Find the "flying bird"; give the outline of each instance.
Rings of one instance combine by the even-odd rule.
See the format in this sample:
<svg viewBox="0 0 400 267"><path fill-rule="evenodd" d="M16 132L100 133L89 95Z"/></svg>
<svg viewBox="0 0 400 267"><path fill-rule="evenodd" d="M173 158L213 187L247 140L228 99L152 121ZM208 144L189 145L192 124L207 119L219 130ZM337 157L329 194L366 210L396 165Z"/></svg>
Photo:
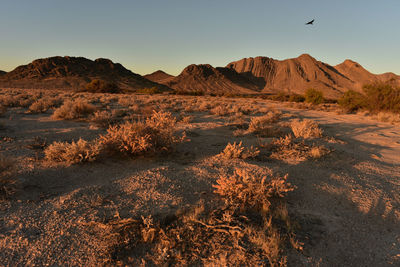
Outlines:
<svg viewBox="0 0 400 267"><path fill-rule="evenodd" d="M306 25L313 25L314 21L314 19L310 21L305 24Z"/></svg>

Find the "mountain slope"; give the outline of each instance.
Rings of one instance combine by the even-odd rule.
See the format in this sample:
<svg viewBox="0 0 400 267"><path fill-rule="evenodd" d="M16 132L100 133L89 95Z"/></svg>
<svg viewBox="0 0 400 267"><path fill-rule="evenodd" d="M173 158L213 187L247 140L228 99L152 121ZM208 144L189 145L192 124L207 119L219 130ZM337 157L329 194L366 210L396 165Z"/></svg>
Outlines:
<svg viewBox="0 0 400 267"><path fill-rule="evenodd" d="M234 70L226 68L215 68L207 64L196 65L192 64L185 68L179 75L165 83L168 86L178 91L202 91L202 92L219 94L224 93L254 93L262 88L254 82L244 75L240 75Z"/></svg>
<svg viewBox="0 0 400 267"><path fill-rule="evenodd" d="M159 83L166 83L174 78L175 76L169 74L164 72L165 71L159 70L149 74L143 76L143 77L151 81Z"/></svg>
<svg viewBox="0 0 400 267"><path fill-rule="evenodd" d="M87 83L94 79L99 79L117 83L122 89L135 91L137 89L153 87L166 88L166 87L148 80L143 77L128 70L118 63L114 63L110 60L106 59L97 59L93 61L82 57L52 57L50 58L38 59L27 65L22 65L0 77L0 87L7 87L30 88L36 88L51 89L55 88L62 89L67 88L80 89Z"/></svg>
<svg viewBox="0 0 400 267"><path fill-rule="evenodd" d="M392 74L388 74L376 75L369 72L357 63L350 60L347 60L340 64L334 67L320 61L318 61L306 53L296 58L288 59L281 61L266 57L247 58L227 64L227 67L245 75L249 75L264 79L265 85L262 91L266 93L277 92L283 91L293 93L303 93L309 88L314 88L323 91L326 97L337 98L344 92L350 89L360 91L364 84L391 79L400 80L399 76Z"/></svg>

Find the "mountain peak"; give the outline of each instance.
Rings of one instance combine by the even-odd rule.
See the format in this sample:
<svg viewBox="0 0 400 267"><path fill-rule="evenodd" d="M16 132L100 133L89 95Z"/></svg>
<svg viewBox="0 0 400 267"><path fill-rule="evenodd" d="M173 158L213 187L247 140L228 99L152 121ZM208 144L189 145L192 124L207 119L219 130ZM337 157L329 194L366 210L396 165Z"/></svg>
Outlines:
<svg viewBox="0 0 400 267"><path fill-rule="evenodd" d="M310 55L306 53L303 53L305 54L301 54L298 58L297 56L297 59L304 60L310 60L315 61L317 60Z"/></svg>
<svg viewBox="0 0 400 267"><path fill-rule="evenodd" d="M120 63L113 63L110 59L100 58L93 61L82 57L58 56L34 60L29 64L20 66L12 71L0 76L0 85L4 87L37 88L49 89L58 88L70 88L79 89L85 86L86 83L94 79L99 79L114 82L120 85L121 89L132 90L151 87L165 87L144 78L138 74L136 74L125 68Z"/></svg>
<svg viewBox="0 0 400 267"><path fill-rule="evenodd" d="M158 70L150 74L144 75L145 78L150 80L154 82L160 83L164 83L169 81L171 79L175 77L175 76L169 74L161 70Z"/></svg>

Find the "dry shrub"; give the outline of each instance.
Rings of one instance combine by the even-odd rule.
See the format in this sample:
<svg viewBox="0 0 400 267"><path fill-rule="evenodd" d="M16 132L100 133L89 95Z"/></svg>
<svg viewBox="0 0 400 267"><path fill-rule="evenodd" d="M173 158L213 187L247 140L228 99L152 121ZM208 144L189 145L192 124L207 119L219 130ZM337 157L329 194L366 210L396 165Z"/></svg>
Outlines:
<svg viewBox="0 0 400 267"><path fill-rule="evenodd" d="M210 113L214 115L221 116L226 116L230 114L231 112L226 105L219 105L210 110Z"/></svg>
<svg viewBox="0 0 400 267"><path fill-rule="evenodd" d="M283 249L289 248L291 243L298 245L296 242L285 242L294 240L290 220L285 206L282 202L282 197L288 192L292 191L293 187L286 182L286 177L276 177L270 169L253 169L236 169L232 175L226 174L222 175L215 186L217 195L221 197L210 202L200 201L198 205L179 211L174 215L158 221L149 216L137 220L131 219L121 219L103 226L101 228L113 228L115 232L111 236L118 236L121 245L112 248L111 253L115 258L115 262L124 265L136 265L163 266L167 265L178 266L237 266L286 266L286 257L282 255ZM298 250L302 246L292 246Z"/></svg>
<svg viewBox="0 0 400 267"><path fill-rule="evenodd" d="M293 161L303 161L309 158L313 158L314 159L319 158L329 153L330 150L321 145L316 145L312 144L310 145L305 143L304 140L294 139L292 135L287 135L287 136L272 140L270 144L264 145L271 153L270 157L276 159L290 162Z"/></svg>
<svg viewBox="0 0 400 267"><path fill-rule="evenodd" d="M225 201L227 203L234 206L248 207L255 208L266 213L268 212L271 205L270 199L274 197L283 197L288 192L292 191L293 187L288 183L286 181L287 175L283 177L275 176L271 170L267 168L260 170L255 170L248 168L241 169L236 168L233 175L221 175L217 181L217 185L214 185L215 193L219 194Z"/></svg>
<svg viewBox="0 0 400 267"><path fill-rule="evenodd" d="M96 107L90 104L86 101L81 99L77 99L74 101L67 101L59 108L55 110L53 116L52 114L52 118L57 119L66 119L68 120L82 118L88 115L92 114L96 111Z"/></svg>
<svg viewBox="0 0 400 267"><path fill-rule="evenodd" d="M239 128L243 128L248 125L248 124L245 118L242 113L238 112L237 112L227 118L227 120L229 123L229 125L235 126Z"/></svg>
<svg viewBox="0 0 400 267"><path fill-rule="evenodd" d="M71 164L86 162L94 161L99 156L101 149L99 145L96 141L90 142L86 141L80 138L77 142L73 141L71 143L65 142L55 142L47 147L44 151L45 157L48 161L55 162L63 162Z"/></svg>
<svg viewBox="0 0 400 267"><path fill-rule="evenodd" d="M293 120L290 125L291 128L296 138L301 137L306 139L313 138L317 138L322 137L322 133L323 133L322 129L319 128L318 124L314 121L306 119L305 119L301 121L299 120Z"/></svg>
<svg viewBox="0 0 400 267"><path fill-rule="evenodd" d="M282 114L280 112L274 111L270 111L265 115L258 117L253 117L250 121L250 123L247 132L268 137L277 136L275 135L280 135L281 132L279 127L276 125L274 125L280 118Z"/></svg>
<svg viewBox="0 0 400 267"><path fill-rule="evenodd" d="M191 123L193 121L194 117L192 116L183 116L181 120L182 123L187 124Z"/></svg>
<svg viewBox="0 0 400 267"><path fill-rule="evenodd" d="M97 111L91 116L90 117L90 122L99 127L106 128L115 121L112 113L108 111L104 110L102 111Z"/></svg>
<svg viewBox="0 0 400 267"><path fill-rule="evenodd" d="M252 146L249 148L243 146L242 141L238 143L237 145L235 141L232 145L230 142L220 154L220 156L221 156L226 159L241 159L254 158L258 156L260 152L258 149Z"/></svg>
<svg viewBox="0 0 400 267"><path fill-rule="evenodd" d="M133 155L137 155L150 152L162 151L166 151L170 149L174 143L181 141L183 137L178 137L175 135L176 127L176 119L168 112L161 112L154 112L152 116L143 122L127 122L123 124L112 126L107 130L107 134L100 137L100 143L110 152L114 152L125 153Z"/></svg>
<svg viewBox="0 0 400 267"><path fill-rule="evenodd" d="M52 98L48 97L47 98L43 98L36 101L32 103L29 107L28 111L31 113L43 113L50 109L51 108L61 105L62 101L60 98L55 98L57 97Z"/></svg>
<svg viewBox="0 0 400 267"><path fill-rule="evenodd" d="M400 121L400 114L397 114L389 112L379 112L374 116L378 121L391 123L392 124L399 123Z"/></svg>

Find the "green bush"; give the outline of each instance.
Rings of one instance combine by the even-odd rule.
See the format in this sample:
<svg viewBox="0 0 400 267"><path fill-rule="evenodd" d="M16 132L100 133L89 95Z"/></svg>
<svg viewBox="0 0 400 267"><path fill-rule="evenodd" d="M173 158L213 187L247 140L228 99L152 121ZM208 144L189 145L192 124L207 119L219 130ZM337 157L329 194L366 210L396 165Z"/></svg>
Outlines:
<svg viewBox="0 0 400 267"><path fill-rule="evenodd" d="M383 111L400 112L400 87L393 85L389 83L378 82L373 84L365 85L363 88L365 95L366 108L373 112Z"/></svg>
<svg viewBox="0 0 400 267"><path fill-rule="evenodd" d="M85 86L85 91L95 93L120 93L121 91L117 84L111 82L107 82L102 80L98 80L97 79L93 80Z"/></svg>
<svg viewBox="0 0 400 267"><path fill-rule="evenodd" d="M352 90L348 90L338 101L338 104L348 112L353 112L366 107L366 103L365 96L358 92Z"/></svg>
<svg viewBox="0 0 400 267"><path fill-rule="evenodd" d="M307 90L305 93L305 102L315 104L320 104L324 102L324 97L322 92L312 88L308 89Z"/></svg>

